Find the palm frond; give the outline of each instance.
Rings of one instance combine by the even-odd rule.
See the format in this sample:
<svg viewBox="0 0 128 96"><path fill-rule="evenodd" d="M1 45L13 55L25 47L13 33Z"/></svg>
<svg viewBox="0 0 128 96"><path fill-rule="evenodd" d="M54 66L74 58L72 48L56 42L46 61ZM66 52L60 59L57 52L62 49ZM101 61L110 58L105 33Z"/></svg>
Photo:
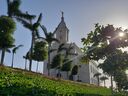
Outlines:
<svg viewBox="0 0 128 96"><path fill-rule="evenodd" d="M12 52L8 49L6 49L6 52L10 53Z"/></svg>
<svg viewBox="0 0 128 96"><path fill-rule="evenodd" d="M44 25L40 25L40 26L43 31L45 35L46 38L48 35L48 33L46 27Z"/></svg>
<svg viewBox="0 0 128 96"><path fill-rule="evenodd" d="M55 51L57 51L57 49L51 49L49 52L51 53Z"/></svg>
<svg viewBox="0 0 128 96"><path fill-rule="evenodd" d="M77 56L79 54L75 53L70 53L70 52L67 54L72 55L76 55Z"/></svg>
<svg viewBox="0 0 128 96"><path fill-rule="evenodd" d="M21 0L16 0L10 1L12 0L7 0L8 11L8 15L11 17L19 17L23 19L30 20L34 19L36 16L35 15L31 15L27 13L23 13L20 9Z"/></svg>
<svg viewBox="0 0 128 96"><path fill-rule="evenodd" d="M63 43L58 47L60 48L64 47L65 43Z"/></svg>
<svg viewBox="0 0 128 96"><path fill-rule="evenodd" d="M20 0L12 0L14 1L7 0L8 8L8 16L11 17L16 13L20 11L19 9L21 2Z"/></svg>
<svg viewBox="0 0 128 96"><path fill-rule="evenodd" d="M8 10L7 14L9 15L9 10L10 0L7 0L7 10Z"/></svg>
<svg viewBox="0 0 128 96"><path fill-rule="evenodd" d="M30 20L34 19L36 16L34 15L27 14L20 11L18 13L17 11L14 15L15 17L19 17L23 19Z"/></svg>
<svg viewBox="0 0 128 96"><path fill-rule="evenodd" d="M54 38L52 38L52 41L54 41L58 43L60 43L60 41L58 39Z"/></svg>
<svg viewBox="0 0 128 96"><path fill-rule="evenodd" d="M13 48L12 51L14 53L16 53L16 49L17 50L21 47L23 47L23 45L18 45L18 46Z"/></svg>
<svg viewBox="0 0 128 96"><path fill-rule="evenodd" d="M26 59L26 56L23 56L24 59Z"/></svg>
<svg viewBox="0 0 128 96"><path fill-rule="evenodd" d="M98 73L94 74L94 77L97 77L101 75L101 73Z"/></svg>
<svg viewBox="0 0 128 96"><path fill-rule="evenodd" d="M41 12L36 23L40 23L42 19L42 14Z"/></svg>
<svg viewBox="0 0 128 96"><path fill-rule="evenodd" d="M62 51L63 50L68 50L66 49L68 48L64 47L65 43L63 43L59 45L58 52Z"/></svg>
<svg viewBox="0 0 128 96"><path fill-rule="evenodd" d="M22 19L18 17L15 17L17 20L18 21L22 23L24 27L28 28L30 31L33 31L33 27L32 24L31 24L26 20Z"/></svg>
<svg viewBox="0 0 128 96"><path fill-rule="evenodd" d="M33 25L33 30L36 30L39 26L42 19L42 14L41 12L37 20Z"/></svg>
<svg viewBox="0 0 128 96"><path fill-rule="evenodd" d="M37 38L41 37L40 36L38 29L36 29L35 32Z"/></svg>
<svg viewBox="0 0 128 96"><path fill-rule="evenodd" d="M42 37L40 37L36 38L41 40L42 38L42 41L48 42L46 40L46 38Z"/></svg>
<svg viewBox="0 0 128 96"><path fill-rule="evenodd" d="M74 47L72 44L73 43L70 44L68 50L69 48L69 51L75 48Z"/></svg>

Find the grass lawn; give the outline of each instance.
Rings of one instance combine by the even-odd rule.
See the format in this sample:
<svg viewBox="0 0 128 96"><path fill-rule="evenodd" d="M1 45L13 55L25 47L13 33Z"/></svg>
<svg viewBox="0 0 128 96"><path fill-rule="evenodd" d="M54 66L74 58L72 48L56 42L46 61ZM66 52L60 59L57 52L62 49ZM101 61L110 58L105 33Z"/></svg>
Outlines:
<svg viewBox="0 0 128 96"><path fill-rule="evenodd" d="M7 67L0 67L0 96L110 96L111 94L111 93L110 89L105 88L92 85L88 84L76 83L71 81L65 80L63 80L47 77L40 74L35 73L26 71L19 69L14 69Z"/></svg>

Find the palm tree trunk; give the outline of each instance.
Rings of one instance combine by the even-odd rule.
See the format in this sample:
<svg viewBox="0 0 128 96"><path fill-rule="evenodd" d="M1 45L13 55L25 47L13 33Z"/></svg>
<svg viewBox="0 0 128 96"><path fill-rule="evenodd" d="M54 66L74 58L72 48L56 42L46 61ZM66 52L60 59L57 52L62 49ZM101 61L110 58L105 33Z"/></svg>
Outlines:
<svg viewBox="0 0 128 96"><path fill-rule="evenodd" d="M69 78L69 72L67 70L67 81Z"/></svg>
<svg viewBox="0 0 128 96"><path fill-rule="evenodd" d="M98 86L100 86L100 80L98 75L97 79L98 77Z"/></svg>
<svg viewBox="0 0 128 96"><path fill-rule="evenodd" d="M29 65L29 71L31 71L32 63L32 57L33 51L34 39L34 30L32 33L32 39L30 51L29 62L30 62Z"/></svg>
<svg viewBox="0 0 128 96"><path fill-rule="evenodd" d="M58 70L58 77L60 80L61 76L60 67Z"/></svg>
<svg viewBox="0 0 128 96"><path fill-rule="evenodd" d="M110 78L111 78L111 92L113 96L113 81L112 74Z"/></svg>
<svg viewBox="0 0 128 96"><path fill-rule="evenodd" d="M48 76L50 76L50 52L51 44L49 44L48 49L48 61L47 65L48 71Z"/></svg>
<svg viewBox="0 0 128 96"><path fill-rule="evenodd" d="M38 68L39 62L37 61L36 73L37 71L38 73Z"/></svg>
<svg viewBox="0 0 128 96"><path fill-rule="evenodd" d="M7 0L7 8L8 12L7 13L9 17L11 17L9 11L9 6L10 0Z"/></svg>
<svg viewBox="0 0 128 96"><path fill-rule="evenodd" d="M106 86L105 81L104 79L104 88Z"/></svg>
<svg viewBox="0 0 128 96"><path fill-rule="evenodd" d="M5 49L2 49L1 58L1 64L3 67L4 63L3 65L5 54Z"/></svg>
<svg viewBox="0 0 128 96"><path fill-rule="evenodd" d="M12 63L11 67L13 68L13 64L14 58L14 53L12 53Z"/></svg>
<svg viewBox="0 0 128 96"><path fill-rule="evenodd" d="M25 59L25 70L27 70L27 59Z"/></svg>

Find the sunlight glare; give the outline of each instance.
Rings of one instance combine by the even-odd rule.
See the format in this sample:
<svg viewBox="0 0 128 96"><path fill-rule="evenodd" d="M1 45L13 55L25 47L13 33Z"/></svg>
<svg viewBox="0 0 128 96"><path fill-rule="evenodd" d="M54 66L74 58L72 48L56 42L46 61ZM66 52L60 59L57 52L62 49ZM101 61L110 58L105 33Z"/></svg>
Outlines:
<svg viewBox="0 0 128 96"><path fill-rule="evenodd" d="M121 31L119 34L119 37L123 37L124 35L123 31L122 33Z"/></svg>

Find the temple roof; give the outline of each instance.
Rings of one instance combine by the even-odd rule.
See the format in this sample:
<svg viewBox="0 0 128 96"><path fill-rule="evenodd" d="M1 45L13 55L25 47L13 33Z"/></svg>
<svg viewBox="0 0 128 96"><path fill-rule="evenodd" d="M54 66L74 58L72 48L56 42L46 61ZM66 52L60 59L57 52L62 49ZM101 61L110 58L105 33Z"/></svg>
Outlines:
<svg viewBox="0 0 128 96"><path fill-rule="evenodd" d="M59 29L65 28L67 31L68 29L64 20L64 12L62 12L61 21L57 27L54 32L55 32Z"/></svg>

